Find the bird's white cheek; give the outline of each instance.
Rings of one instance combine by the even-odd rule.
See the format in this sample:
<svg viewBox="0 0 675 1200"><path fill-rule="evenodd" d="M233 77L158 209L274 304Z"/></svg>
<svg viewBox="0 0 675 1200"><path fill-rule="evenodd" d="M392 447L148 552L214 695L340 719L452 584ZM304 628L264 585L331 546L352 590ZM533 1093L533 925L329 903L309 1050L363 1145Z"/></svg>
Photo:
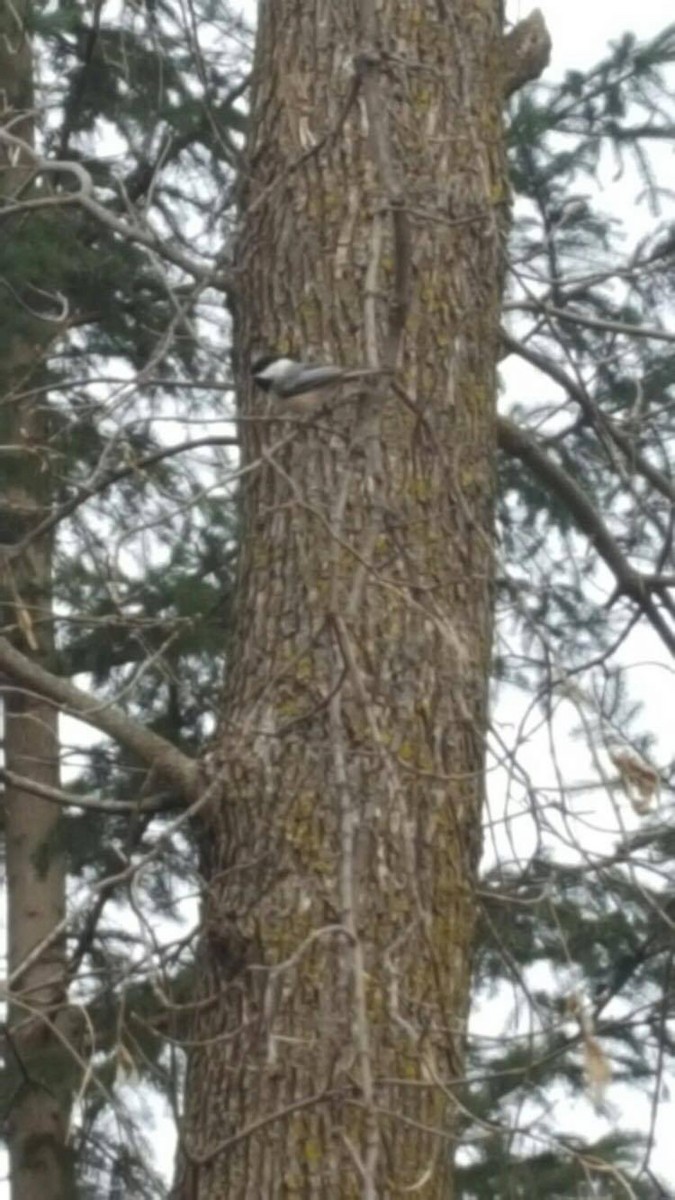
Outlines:
<svg viewBox="0 0 675 1200"><path fill-rule="evenodd" d="M261 378L274 382L283 380L289 373L293 374L297 369L292 360L286 359L280 359L268 365L260 374Z"/></svg>

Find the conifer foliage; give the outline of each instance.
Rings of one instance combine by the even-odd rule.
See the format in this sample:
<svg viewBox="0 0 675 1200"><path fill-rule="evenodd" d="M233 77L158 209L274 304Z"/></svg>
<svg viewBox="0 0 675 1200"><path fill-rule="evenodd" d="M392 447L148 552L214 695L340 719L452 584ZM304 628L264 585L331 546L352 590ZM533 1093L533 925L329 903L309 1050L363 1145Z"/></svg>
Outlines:
<svg viewBox="0 0 675 1200"><path fill-rule="evenodd" d="M232 505L233 437L225 422L230 408L222 272L213 247L227 248L233 176L243 119L238 99L246 83L248 31L221 4L62 2L5 5L1 18L0 353L2 632L12 645L62 681L76 679L94 689L103 719L110 704L191 754L211 731L227 626L235 528ZM148 916L160 912L170 931L177 885L190 892L191 854L185 841L158 841L181 798L148 775L148 762L127 744L84 737L85 727L61 721L61 784L46 802L59 817L23 854L68 874L67 975L69 1011L88 1015L31 1050L31 992L19 973L11 986L17 999L2 1078L3 1109L11 1132L18 1097L36 1093L46 1109L56 1093L58 1151L47 1182L38 1146L25 1171L16 1165L30 1139L16 1142L12 1160L13 1200L67 1195L76 1175L80 1195L159 1195L163 1190L142 1126L125 1106L138 1074L172 1095L177 1067L155 1030L159 963ZM18 780L4 773L4 786L25 807L41 803L31 790L41 748L28 746ZM23 567L39 547L51 595L28 590ZM165 966L180 976L190 943L173 943ZM28 479L40 486L27 516L16 490ZM14 723L5 709L5 768L9 768ZM23 689L3 674L6 705ZM16 850L8 831L7 868L16 875ZM143 876L124 871L147 855Z"/></svg>
<svg viewBox="0 0 675 1200"><path fill-rule="evenodd" d="M571 70L558 85L542 82L515 99L510 117L511 166L516 201L504 338L506 390L501 429L501 528L503 557L496 664L501 700L495 707L493 752L509 779L488 817L481 940L476 971L476 1010L500 1011L501 1033L486 1038L478 1017L466 1120L467 1149L458 1174L461 1196L670 1196L673 1184L652 1171L655 1130L672 1071L672 820L670 747L659 740L658 701L673 702L669 668L675 642L672 565L674 344L672 321L673 212L661 148L675 133L669 89L675 46L673 27L645 45L626 33L588 75ZM534 771L526 747L537 726L549 730ZM508 374L515 361L528 369Z"/></svg>

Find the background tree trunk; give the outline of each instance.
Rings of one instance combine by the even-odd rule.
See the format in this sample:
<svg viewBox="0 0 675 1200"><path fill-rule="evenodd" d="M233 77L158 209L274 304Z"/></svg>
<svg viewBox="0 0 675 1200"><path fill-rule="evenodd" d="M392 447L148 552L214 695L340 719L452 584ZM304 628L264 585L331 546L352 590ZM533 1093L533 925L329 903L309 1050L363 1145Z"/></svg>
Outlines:
<svg viewBox="0 0 675 1200"><path fill-rule="evenodd" d="M12 1200L62 1200L73 1193L66 1139L69 1110L69 1072L64 1069L65 1051L55 1029L65 1022L66 973L65 938L53 940L53 931L63 920L65 909L65 860L58 836L59 808L7 782L4 791L8 910L8 971L12 998L5 1058L6 1111ZM28 535L49 504L48 417L43 392L30 393L41 374L44 347L55 329L30 317L31 296L18 300L0 334L0 442L6 450L1 457L0 523L2 527L0 562L0 595L3 631L15 641L17 648L47 666L53 651L51 612L51 538L42 536L17 555L14 548ZM8 770L37 783L59 787L58 711L53 705L5 681L3 688L4 762ZM33 103L31 50L23 30L29 5L21 2L4 7L0 16L0 92L4 121L9 121L14 134L32 143ZM9 196L31 186L32 169L21 157L0 148L0 188ZM16 251L26 222L5 220L3 234ZM30 957L44 943L46 951Z"/></svg>
<svg viewBox="0 0 675 1200"><path fill-rule="evenodd" d="M221 744L209 764L210 775L223 771L223 803L211 812L202 862L208 885L201 952L204 982L188 1076L184 1144L175 1193L186 1200L278 1196L450 1196L456 1083L461 1078L474 923L492 614L495 367L508 194L501 125L499 0L386 0L378 6L270 0L261 10L239 260L236 324L245 463L265 457L245 484L237 641L227 684ZM396 366L396 377L305 423L275 421L246 381L250 357L263 338L277 349L354 364Z"/></svg>

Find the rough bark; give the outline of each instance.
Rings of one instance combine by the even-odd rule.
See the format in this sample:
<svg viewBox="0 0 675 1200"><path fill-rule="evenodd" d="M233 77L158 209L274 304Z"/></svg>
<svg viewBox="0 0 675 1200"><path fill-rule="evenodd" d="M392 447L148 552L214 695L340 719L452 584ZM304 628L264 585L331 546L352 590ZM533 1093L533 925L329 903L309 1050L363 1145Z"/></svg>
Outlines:
<svg viewBox="0 0 675 1200"><path fill-rule="evenodd" d="M73 1195L67 1139L69 1092L61 1037L67 1036L65 944L51 937L65 912L65 863L57 838L59 808L7 782L4 791L4 822L7 862L9 1013L3 1085L12 1200L62 1200ZM28 395L43 358L46 330L37 322L12 323L19 309L2 326L0 372L1 491L0 604L2 631L36 663L46 663L52 655L51 592L51 544L49 536L34 542L27 553L13 558L11 548L43 514L49 498L49 475L44 450L47 441L48 413ZM9 771L53 788L59 785L58 715L53 705L2 678L5 763ZM32 141L32 68L30 47L22 29L29 5L16 1L0 10L0 122L26 141ZM0 149L0 186L7 195L30 186L31 168L20 156ZM6 222L3 237L19 238L22 231ZM49 941L48 950L36 955L36 948Z"/></svg>
<svg viewBox="0 0 675 1200"><path fill-rule="evenodd" d="M471 969L492 613L495 368L508 195L501 125L501 16L499 0L382 0L381 4L270 0L261 9L239 255L236 329L245 460L268 455L245 489L237 632L227 685L220 747L208 764L212 777L222 771L223 797L204 830L204 927L200 955L203 985L190 1056L182 1147L174 1194L182 1200L252 1197L452 1196L451 1166ZM328 413L279 424L246 380L250 356L263 340L279 349L344 363L395 368L394 380L338 400ZM289 440L272 454L269 446L285 432Z"/></svg>

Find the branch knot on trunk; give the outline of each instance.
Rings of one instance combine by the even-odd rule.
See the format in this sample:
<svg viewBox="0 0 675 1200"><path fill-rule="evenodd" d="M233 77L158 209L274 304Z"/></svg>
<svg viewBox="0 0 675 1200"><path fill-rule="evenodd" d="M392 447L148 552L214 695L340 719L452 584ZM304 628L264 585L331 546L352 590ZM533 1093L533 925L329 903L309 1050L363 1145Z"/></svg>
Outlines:
<svg viewBox="0 0 675 1200"><path fill-rule="evenodd" d="M527 83L539 78L549 64L552 46L551 38L540 9L535 9L526 18L519 22L503 41L503 84L505 100Z"/></svg>

